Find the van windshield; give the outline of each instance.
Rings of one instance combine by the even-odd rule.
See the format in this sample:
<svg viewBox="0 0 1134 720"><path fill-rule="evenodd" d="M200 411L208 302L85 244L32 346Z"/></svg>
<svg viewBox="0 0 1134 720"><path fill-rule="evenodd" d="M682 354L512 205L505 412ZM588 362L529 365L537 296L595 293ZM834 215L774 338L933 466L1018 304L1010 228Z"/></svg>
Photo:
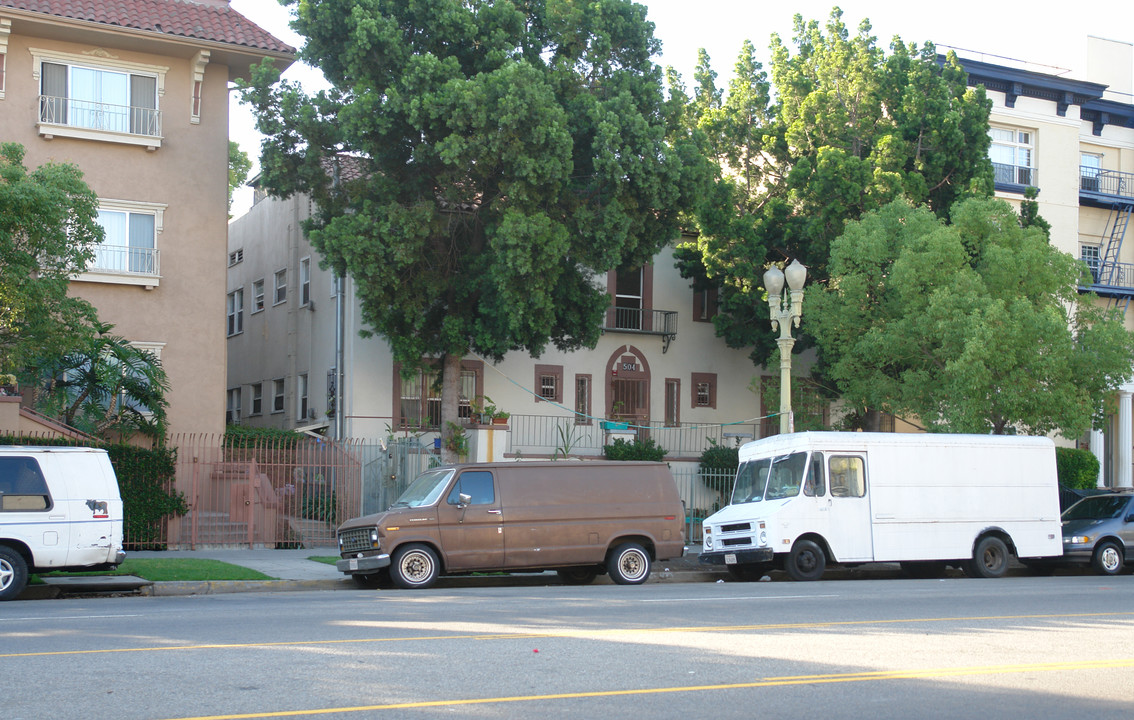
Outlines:
<svg viewBox="0 0 1134 720"><path fill-rule="evenodd" d="M743 462L739 467L732 499L733 504L788 498L798 495L805 476L807 452L797 452L786 455L770 458L765 458Z"/></svg>
<svg viewBox="0 0 1134 720"><path fill-rule="evenodd" d="M448 484L453 474L453 469L437 469L421 473L390 508L405 507L419 507L433 505L441 496Z"/></svg>

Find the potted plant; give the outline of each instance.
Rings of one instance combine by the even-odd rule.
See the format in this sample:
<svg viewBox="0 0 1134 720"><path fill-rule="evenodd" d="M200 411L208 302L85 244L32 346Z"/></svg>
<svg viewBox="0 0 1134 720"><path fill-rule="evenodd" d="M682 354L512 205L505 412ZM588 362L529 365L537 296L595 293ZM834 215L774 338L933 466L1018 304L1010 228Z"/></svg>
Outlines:
<svg viewBox="0 0 1134 720"><path fill-rule="evenodd" d="M506 424L510 416L510 414L497 408L490 397L485 396L484 399L486 404L484 411L489 423L494 424Z"/></svg>

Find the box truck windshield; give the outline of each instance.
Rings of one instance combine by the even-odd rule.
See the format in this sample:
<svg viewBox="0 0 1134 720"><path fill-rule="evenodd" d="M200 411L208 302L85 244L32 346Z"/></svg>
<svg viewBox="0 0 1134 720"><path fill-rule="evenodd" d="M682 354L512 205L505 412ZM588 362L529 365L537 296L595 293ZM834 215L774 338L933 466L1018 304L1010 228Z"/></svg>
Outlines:
<svg viewBox="0 0 1134 720"><path fill-rule="evenodd" d="M807 456L807 452L797 452L786 455L743 462L739 467L731 503L735 504L787 498L797 496L804 481Z"/></svg>

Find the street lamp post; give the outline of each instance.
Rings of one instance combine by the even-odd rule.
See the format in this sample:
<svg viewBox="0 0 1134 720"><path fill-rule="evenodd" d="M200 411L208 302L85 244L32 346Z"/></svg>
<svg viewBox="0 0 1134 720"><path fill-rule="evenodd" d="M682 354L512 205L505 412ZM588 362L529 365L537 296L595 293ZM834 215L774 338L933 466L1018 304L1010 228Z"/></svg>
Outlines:
<svg viewBox="0 0 1134 720"><path fill-rule="evenodd" d="M777 340L780 356L781 385L780 390L780 433L784 434L794 432L794 417L791 405L791 353L796 339L791 335L791 325L799 327L802 311L803 289L806 279L806 268L796 259L783 271L774 265L764 273L764 285L768 294L769 312L773 331L779 330L780 336ZM784 290L785 278L788 288Z"/></svg>

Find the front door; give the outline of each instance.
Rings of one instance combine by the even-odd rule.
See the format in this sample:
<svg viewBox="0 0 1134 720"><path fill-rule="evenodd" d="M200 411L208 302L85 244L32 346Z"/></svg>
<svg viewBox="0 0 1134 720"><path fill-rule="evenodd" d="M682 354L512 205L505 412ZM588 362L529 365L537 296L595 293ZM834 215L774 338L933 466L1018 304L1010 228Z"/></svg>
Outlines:
<svg viewBox="0 0 1134 720"><path fill-rule="evenodd" d="M649 396L650 392L649 375L644 359L638 357L634 350L616 356L610 375L607 415L610 419L624 421L636 426L647 426L649 422ZM644 439L647 433L646 429L639 429L638 434Z"/></svg>
<svg viewBox="0 0 1134 720"><path fill-rule="evenodd" d="M502 506L493 473L485 470L464 470L456 478L447 498L438 505L438 519L446 569L451 571L502 568L504 561L504 541L502 521ZM467 496L468 502L462 502L461 495Z"/></svg>

